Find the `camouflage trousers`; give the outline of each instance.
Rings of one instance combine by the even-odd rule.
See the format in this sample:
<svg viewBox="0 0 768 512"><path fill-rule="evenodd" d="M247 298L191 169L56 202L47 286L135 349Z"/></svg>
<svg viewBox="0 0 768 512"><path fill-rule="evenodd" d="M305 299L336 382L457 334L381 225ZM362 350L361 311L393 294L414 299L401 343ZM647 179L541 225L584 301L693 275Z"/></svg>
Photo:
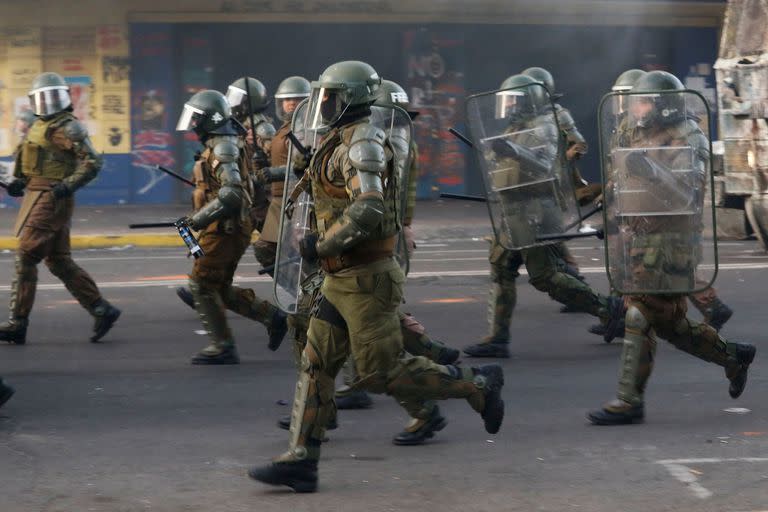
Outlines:
<svg viewBox="0 0 768 512"><path fill-rule="evenodd" d="M93 314L93 306L103 298L91 276L72 260L70 241L70 225L74 207L74 198L56 199L51 192L43 192L30 211L19 237L19 243L15 261L15 274L11 289L11 317L26 318L30 315L34 302L38 277L37 266L42 260L53 275L60 279L67 289L81 306Z"/></svg>
<svg viewBox="0 0 768 512"><path fill-rule="evenodd" d="M563 254L569 254L558 244L537 247L516 251L508 250L492 241L489 260L491 265L491 278L492 284L490 289L488 314L490 333L487 340L493 342L505 342L509 340L511 319L517 301L516 284L520 266L524 264L529 276L529 281L536 289L547 293L555 300L574 309L580 310L602 319L607 318L607 297L600 294L578 279L564 272Z"/></svg>
<svg viewBox="0 0 768 512"><path fill-rule="evenodd" d="M442 342L430 338L426 333L424 326L409 313L406 313L398 309L398 315L404 350L409 354L415 356L422 356L436 362L447 348ZM336 397L343 396L353 391L354 383L360 378L353 360L351 357L345 362L342 373L344 386L336 390Z"/></svg>
<svg viewBox="0 0 768 512"><path fill-rule="evenodd" d="M404 351L397 310L401 302L404 276L395 260L384 260L367 265L352 275L325 275L319 295L312 308L292 412L290 450L276 460L319 459L320 446L328 420L335 414L334 393L335 378L350 353L360 375L354 387L375 393L391 394L413 417L426 416L424 409L426 401L434 399L465 398L476 411L483 411L484 396L471 371L439 365L423 357L406 355Z"/></svg>
<svg viewBox="0 0 768 512"><path fill-rule="evenodd" d="M666 340L677 348L698 358L725 368L727 374L736 368L734 345L723 338L710 326L692 321L686 317L687 311L686 297L681 295L655 296L628 296L628 309L626 315L626 332L623 344L617 397L623 401L634 405L643 404L644 392L654 364L657 344L657 337Z"/></svg>
<svg viewBox="0 0 768 512"><path fill-rule="evenodd" d="M229 310L270 327L272 319L278 309L271 303L256 296L254 290L237 287L232 284L234 275L239 262L250 242L250 230L245 228L235 233L221 233L214 224L200 235L199 243L205 255L195 261L189 279L190 289L194 297L196 309L213 345L221 347L233 344L234 338L226 318L225 311Z"/></svg>

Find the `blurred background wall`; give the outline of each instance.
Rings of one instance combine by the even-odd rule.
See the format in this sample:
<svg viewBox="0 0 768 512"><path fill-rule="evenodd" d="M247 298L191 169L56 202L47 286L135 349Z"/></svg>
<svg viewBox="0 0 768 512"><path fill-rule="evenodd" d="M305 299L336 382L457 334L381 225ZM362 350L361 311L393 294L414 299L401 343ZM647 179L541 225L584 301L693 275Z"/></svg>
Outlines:
<svg viewBox="0 0 768 512"><path fill-rule="evenodd" d="M199 88L225 89L232 80L247 74L263 81L271 93L285 76L299 74L314 80L333 61L354 59L368 61L382 76L403 84L421 115L416 124L420 155L419 198L433 198L441 191L477 194L483 188L467 150L446 131L451 127L463 128L463 100L468 94L495 89L506 77L534 65L552 71L564 106L570 109L593 149L579 166L587 179L599 180L596 115L599 102L618 74L628 68L663 69L676 73L691 88L702 91L715 107L713 65L725 1L612 0L397 0L162 0L81 0L75 3L52 0L0 0L0 154L7 163L18 140L14 130L15 116L28 105L26 94L33 77L42 70L60 72L70 82L77 115L87 122L96 146L106 154L106 165L98 180L78 194L80 204L187 202L190 190L152 169L157 163L189 174L196 142L173 130L183 102ZM11 207L16 202L3 196L0 203Z"/></svg>

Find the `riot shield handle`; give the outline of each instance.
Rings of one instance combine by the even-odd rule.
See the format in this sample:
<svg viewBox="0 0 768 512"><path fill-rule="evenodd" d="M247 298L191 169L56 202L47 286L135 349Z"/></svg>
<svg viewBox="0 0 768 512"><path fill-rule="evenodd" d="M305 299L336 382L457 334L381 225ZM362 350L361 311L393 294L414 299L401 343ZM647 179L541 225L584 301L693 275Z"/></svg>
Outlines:
<svg viewBox="0 0 768 512"><path fill-rule="evenodd" d="M276 262L272 264L264 267L257 272L259 275L270 274L273 272L276 266ZM300 256L296 256L291 258L281 263L284 264L290 264L299 262L303 258Z"/></svg>

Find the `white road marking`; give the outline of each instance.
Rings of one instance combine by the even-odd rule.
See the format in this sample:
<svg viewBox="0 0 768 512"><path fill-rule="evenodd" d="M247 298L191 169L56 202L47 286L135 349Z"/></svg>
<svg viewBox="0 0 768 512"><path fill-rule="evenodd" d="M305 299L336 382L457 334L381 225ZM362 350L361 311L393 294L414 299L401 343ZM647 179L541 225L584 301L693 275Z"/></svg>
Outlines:
<svg viewBox="0 0 768 512"><path fill-rule="evenodd" d="M670 474L676 479L687 486L692 493L697 497L701 499L707 499L713 496L712 492L701 485L698 481L698 476L699 472L691 469L688 465L699 464L736 463L759 463L768 462L768 458L758 457L745 457L743 458L706 458L674 459L658 460L656 463L664 466Z"/></svg>

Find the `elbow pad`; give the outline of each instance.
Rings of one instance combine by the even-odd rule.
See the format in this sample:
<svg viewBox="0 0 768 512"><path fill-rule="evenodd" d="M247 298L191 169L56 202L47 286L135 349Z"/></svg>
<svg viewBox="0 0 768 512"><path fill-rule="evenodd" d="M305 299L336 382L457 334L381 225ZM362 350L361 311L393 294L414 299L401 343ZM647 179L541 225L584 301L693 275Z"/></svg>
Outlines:
<svg viewBox="0 0 768 512"><path fill-rule="evenodd" d="M318 242L317 246L318 256L325 257L339 255L369 238L371 233L376 229L383 219L384 211L383 199L373 196L369 196L355 201L347 209L341 219L326 232L324 239Z"/></svg>

